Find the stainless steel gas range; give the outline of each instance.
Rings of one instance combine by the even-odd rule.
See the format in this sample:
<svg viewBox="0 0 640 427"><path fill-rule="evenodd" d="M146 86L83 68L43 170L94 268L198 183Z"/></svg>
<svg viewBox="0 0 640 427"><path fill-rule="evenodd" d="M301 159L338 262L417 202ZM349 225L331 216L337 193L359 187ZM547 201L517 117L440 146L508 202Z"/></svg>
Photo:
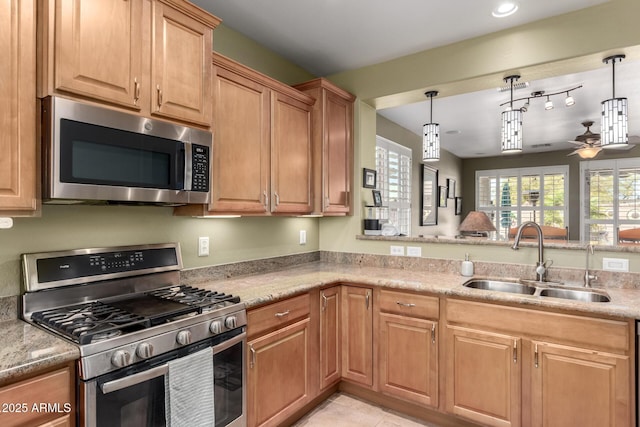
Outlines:
<svg viewBox="0 0 640 427"><path fill-rule="evenodd" d="M246 356L246 309L238 297L180 284L181 256L179 244L156 244L137 246L86 249L22 255L22 262L26 293L22 300L23 319L78 345L81 356L78 362L78 424L85 426L164 426L189 425L195 417L201 425L246 426L246 375L244 371Z"/></svg>

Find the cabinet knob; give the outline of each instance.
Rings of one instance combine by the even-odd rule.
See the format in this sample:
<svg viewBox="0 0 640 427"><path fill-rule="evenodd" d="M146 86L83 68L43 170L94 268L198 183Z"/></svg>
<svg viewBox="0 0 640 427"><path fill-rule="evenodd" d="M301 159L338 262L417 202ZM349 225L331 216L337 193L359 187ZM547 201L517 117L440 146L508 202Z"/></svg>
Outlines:
<svg viewBox="0 0 640 427"><path fill-rule="evenodd" d="M157 98L158 108L160 108L161 107L163 102L162 96L163 94L159 84L158 86L157 84Z"/></svg>

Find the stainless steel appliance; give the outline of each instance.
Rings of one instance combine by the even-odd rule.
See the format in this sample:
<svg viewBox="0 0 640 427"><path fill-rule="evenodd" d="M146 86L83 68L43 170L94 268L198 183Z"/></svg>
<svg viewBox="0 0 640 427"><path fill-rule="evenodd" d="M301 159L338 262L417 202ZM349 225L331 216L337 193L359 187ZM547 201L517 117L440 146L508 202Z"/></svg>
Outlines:
<svg viewBox="0 0 640 427"><path fill-rule="evenodd" d="M192 203L209 203L209 183L212 143L212 134L206 131L142 117L88 104L57 97L47 97L42 102L43 196L44 202L55 203L101 201L176 205Z"/></svg>
<svg viewBox="0 0 640 427"><path fill-rule="evenodd" d="M22 314L24 319L78 345L81 356L78 362L78 390L77 403L80 426L166 426L165 381L172 361L210 347L213 355L213 375L215 426L246 426L246 309L237 297L180 284L181 255L179 244L148 245L28 254L21 256L26 291L22 299Z"/></svg>

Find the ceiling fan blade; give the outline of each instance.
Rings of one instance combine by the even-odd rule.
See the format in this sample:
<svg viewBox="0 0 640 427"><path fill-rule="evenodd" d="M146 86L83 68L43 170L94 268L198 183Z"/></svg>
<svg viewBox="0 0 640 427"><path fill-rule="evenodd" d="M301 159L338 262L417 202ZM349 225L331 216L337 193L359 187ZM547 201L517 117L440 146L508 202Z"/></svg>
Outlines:
<svg viewBox="0 0 640 427"><path fill-rule="evenodd" d="M576 154L578 153L580 149L577 149L572 152L568 154L567 155L567 156L571 156Z"/></svg>
<svg viewBox="0 0 640 427"><path fill-rule="evenodd" d="M572 140L574 141L569 140L571 141L566 141L568 142L575 145L583 145L586 143L579 141Z"/></svg>

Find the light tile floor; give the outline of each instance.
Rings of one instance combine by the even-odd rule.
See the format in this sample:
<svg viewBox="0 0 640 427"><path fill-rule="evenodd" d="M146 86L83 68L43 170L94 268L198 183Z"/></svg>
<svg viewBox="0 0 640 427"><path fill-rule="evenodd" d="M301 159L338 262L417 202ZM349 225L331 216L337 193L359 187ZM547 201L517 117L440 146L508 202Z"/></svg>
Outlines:
<svg viewBox="0 0 640 427"><path fill-rule="evenodd" d="M348 394L338 392L324 402L297 422L293 427L409 427L425 426L430 427L439 427L434 424L428 424L424 421L409 417L388 409L366 402Z"/></svg>

